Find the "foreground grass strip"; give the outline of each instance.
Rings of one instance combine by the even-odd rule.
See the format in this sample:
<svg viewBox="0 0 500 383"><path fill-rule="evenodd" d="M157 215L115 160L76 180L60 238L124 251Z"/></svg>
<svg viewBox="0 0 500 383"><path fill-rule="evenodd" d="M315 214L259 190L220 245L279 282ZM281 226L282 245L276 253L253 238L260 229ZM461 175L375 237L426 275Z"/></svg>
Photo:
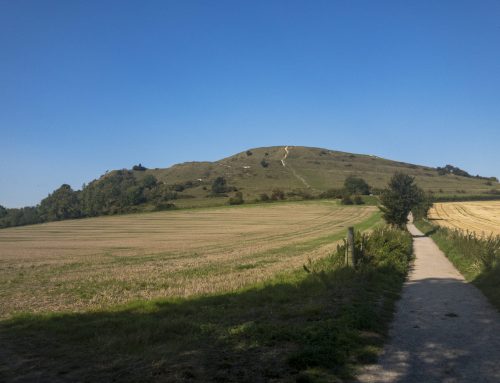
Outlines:
<svg viewBox="0 0 500 383"><path fill-rule="evenodd" d="M500 236L479 236L474 233L451 229L444 227L435 226L425 221L419 221L416 226L424 233L430 235L439 247L468 281L470 281L477 286L497 309L500 310Z"/></svg>
<svg viewBox="0 0 500 383"><path fill-rule="evenodd" d="M373 360L380 346L397 297L407 272L411 249L411 238L406 232L377 228L364 244L365 258L357 271L342 266L343 251L309 264L301 270L282 274L270 282L232 293L189 299L175 299L138 302L112 310L78 314L22 315L0 322L0 342L2 346L0 362L0 380L8 382L17 379L24 381L88 381L97 382L120 381L128 382L163 381L187 382L193 381L247 382L280 381L333 381L351 377L357 364Z"/></svg>

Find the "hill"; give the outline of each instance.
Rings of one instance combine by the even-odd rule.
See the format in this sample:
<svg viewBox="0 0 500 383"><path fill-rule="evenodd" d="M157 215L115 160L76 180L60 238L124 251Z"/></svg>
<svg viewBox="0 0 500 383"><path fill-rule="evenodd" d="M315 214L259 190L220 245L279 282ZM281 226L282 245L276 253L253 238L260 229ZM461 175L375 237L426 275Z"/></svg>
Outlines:
<svg viewBox="0 0 500 383"><path fill-rule="evenodd" d="M499 184L495 180L482 178L461 176L450 173L444 174L440 169L390 160L370 155L355 154L318 148L296 146L274 147L254 148L214 162L189 162L175 165L165 169L152 169L141 172L135 172L138 177L148 174L154 175L159 181L169 184L192 185L178 195L189 195L197 198L181 199L175 204L181 206L195 206L199 204L219 203L212 201L199 201L205 198L213 180L218 177L224 177L228 184L240 190L246 200L254 199L262 193L270 193L273 188L279 188L286 192L299 191L307 191L314 196L333 188L342 188L346 177L354 175L364 178L373 188L384 188L391 176L398 170L414 176L418 185L425 190L434 192L438 195L478 195L490 193L492 189L499 188Z"/></svg>
<svg viewBox="0 0 500 383"><path fill-rule="evenodd" d="M0 227L5 227L83 217L145 211L224 205L239 192L240 198L233 198L233 202L261 200L263 194L269 196L278 189L277 195L291 199L303 199L323 196L329 190L342 188L347 177L354 176L363 178L370 186L374 195L386 185L391 176L398 171L414 176L418 185L423 189L434 193L438 198L449 197L457 199L468 199L472 196L487 198L500 195L500 186L497 179L470 175L465 171L448 164L441 169L389 160L370 155L355 154L318 148L295 146L275 146L251 149L214 162L187 162L167 168L148 169L140 164L130 169L114 170L89 183L80 191L73 191L69 185L63 185L34 207L27 207L20 209L6 209L0 206ZM215 180L221 181L216 193L212 187ZM338 191L329 195L340 195Z"/></svg>

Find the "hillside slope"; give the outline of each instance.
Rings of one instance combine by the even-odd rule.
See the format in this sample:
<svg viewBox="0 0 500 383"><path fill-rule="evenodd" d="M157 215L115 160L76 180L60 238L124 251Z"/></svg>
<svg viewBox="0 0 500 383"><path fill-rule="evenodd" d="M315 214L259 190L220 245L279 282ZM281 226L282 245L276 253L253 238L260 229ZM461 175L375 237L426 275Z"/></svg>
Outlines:
<svg viewBox="0 0 500 383"><path fill-rule="evenodd" d="M167 184L184 184L190 181L196 185L182 193L199 198L206 197L209 188L214 179L220 176L224 177L230 186L234 186L243 192L245 199L255 198L261 193L268 193L274 188L280 188L285 191L306 190L313 194L318 194L331 188L341 188L346 177L350 175L362 176L373 188L383 188L395 171L402 171L416 177L417 184L425 190L433 191L437 194L451 195L458 194L483 194L499 186L498 183L479 178L458 176L452 174L440 175L435 168L394 161L373 156L348 153L318 148L295 146L276 146L274 147L254 148L214 162L189 162L175 165L165 169L151 169L144 172L135 172L140 177L144 174L151 174ZM195 200L181 204L191 204Z"/></svg>

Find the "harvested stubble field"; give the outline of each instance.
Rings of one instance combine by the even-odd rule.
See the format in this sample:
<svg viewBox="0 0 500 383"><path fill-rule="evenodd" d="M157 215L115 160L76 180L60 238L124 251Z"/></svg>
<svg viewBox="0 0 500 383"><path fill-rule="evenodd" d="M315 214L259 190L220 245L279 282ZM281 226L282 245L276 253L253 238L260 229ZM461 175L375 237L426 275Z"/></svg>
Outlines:
<svg viewBox="0 0 500 383"><path fill-rule="evenodd" d="M500 235L500 201L480 201L476 202L457 202L435 203L432 208L429 214L429 218L435 223L441 226L471 231L479 235Z"/></svg>
<svg viewBox="0 0 500 383"><path fill-rule="evenodd" d="M331 252L349 225L357 224L360 229L369 228L378 222L379 217L374 206L341 207L335 201L309 202L275 204L177 211L84 219L5 229L0 231L0 317L8 317L17 312L85 311L102 308L135 300L162 297L185 297L239 289L247 285L261 282L281 272L300 267L310 259L314 260Z"/></svg>

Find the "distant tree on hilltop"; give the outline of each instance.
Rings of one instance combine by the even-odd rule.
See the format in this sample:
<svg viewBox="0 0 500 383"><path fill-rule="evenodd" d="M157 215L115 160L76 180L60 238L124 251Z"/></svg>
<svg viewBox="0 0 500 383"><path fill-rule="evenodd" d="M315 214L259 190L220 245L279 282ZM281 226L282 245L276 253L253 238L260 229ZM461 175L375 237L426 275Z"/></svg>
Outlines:
<svg viewBox="0 0 500 383"><path fill-rule="evenodd" d="M147 170L147 168L141 165L143 164L139 163L138 165L134 165L132 169L136 171L143 171Z"/></svg>

